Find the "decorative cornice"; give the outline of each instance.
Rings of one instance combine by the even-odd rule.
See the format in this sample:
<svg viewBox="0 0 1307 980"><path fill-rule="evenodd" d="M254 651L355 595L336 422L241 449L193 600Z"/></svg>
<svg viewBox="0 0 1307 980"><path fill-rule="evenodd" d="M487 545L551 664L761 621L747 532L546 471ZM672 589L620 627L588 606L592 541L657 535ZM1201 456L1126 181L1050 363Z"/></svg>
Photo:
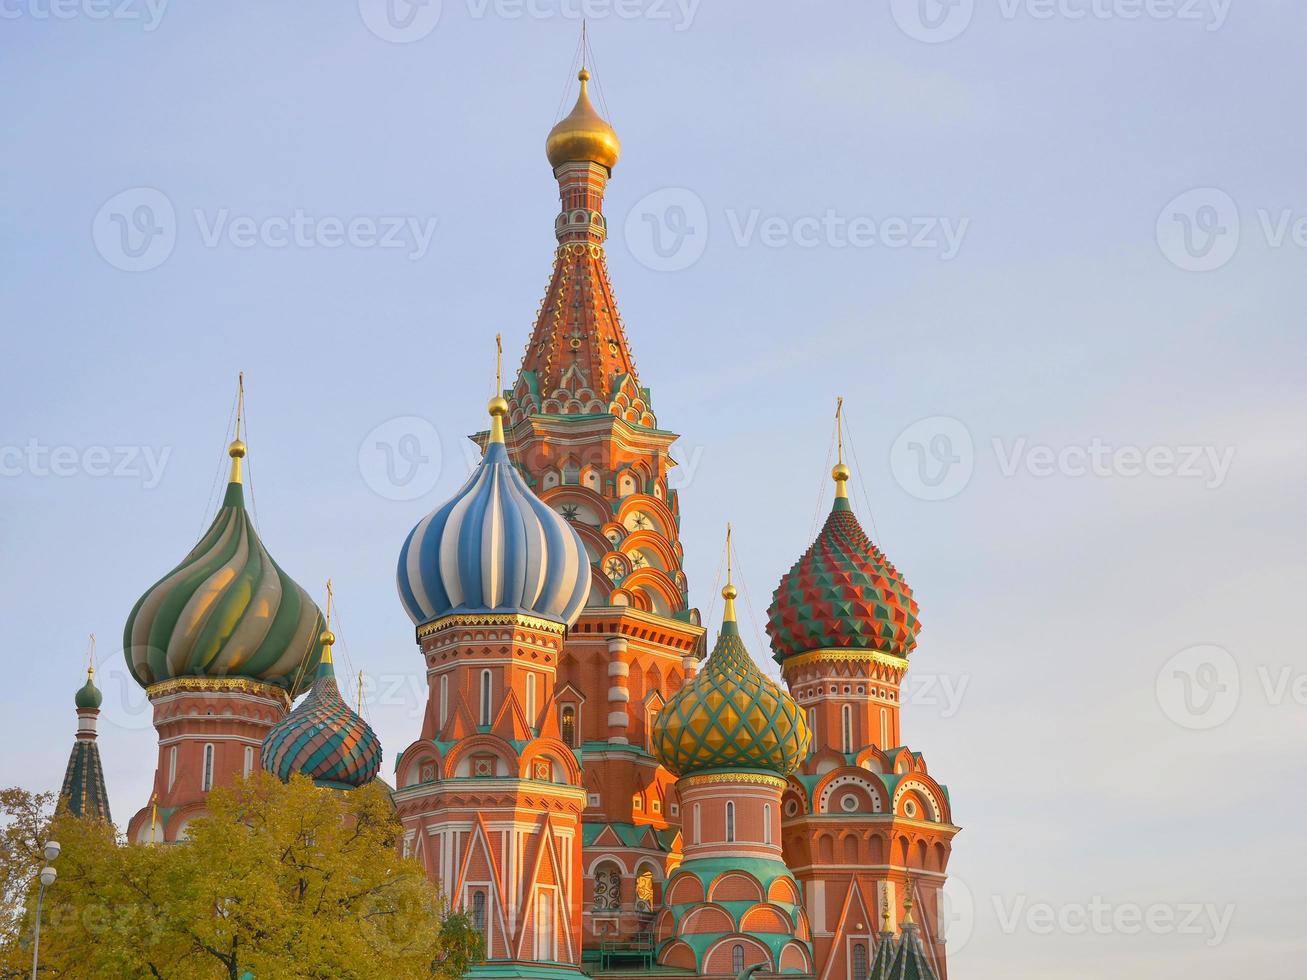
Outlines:
<svg viewBox="0 0 1307 980"><path fill-rule="evenodd" d="M787 780L781 777L760 773L736 772L725 772L723 773L704 773L682 778L679 782L688 788L699 785L727 783L736 784L753 784L785 789L789 784Z"/></svg>
<svg viewBox="0 0 1307 980"><path fill-rule="evenodd" d="M146 694L151 700L174 693L215 691L247 693L275 700L288 707L291 703L292 699L288 692L277 686L242 677L177 677L146 687Z"/></svg>
<svg viewBox="0 0 1307 980"><path fill-rule="evenodd" d="M781 665L785 671L820 662L872 662L901 671L906 671L909 665L908 659L873 649L831 648L812 650L796 656L785 657Z"/></svg>
<svg viewBox="0 0 1307 980"><path fill-rule="evenodd" d="M513 613L502 614L492 613L482 614L458 614L441 617L417 628L417 637L421 639L452 628L484 627L491 626L520 626L560 636L566 632L566 628L563 624L546 619Z"/></svg>

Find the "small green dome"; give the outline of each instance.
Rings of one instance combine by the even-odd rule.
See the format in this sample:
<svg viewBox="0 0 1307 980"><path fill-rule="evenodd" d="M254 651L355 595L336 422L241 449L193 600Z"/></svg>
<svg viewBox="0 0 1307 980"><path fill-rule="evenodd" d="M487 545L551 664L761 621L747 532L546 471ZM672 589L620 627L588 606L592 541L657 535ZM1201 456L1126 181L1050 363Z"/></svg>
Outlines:
<svg viewBox="0 0 1307 980"><path fill-rule="evenodd" d="M784 776L796 770L808 753L812 735L795 701L755 665L743 643L733 613L734 586L728 585L723 594L727 600L726 617L714 649L699 674L685 685L660 711L654 723L654 750L661 763L678 777L711 770L734 769L760 770Z"/></svg>
<svg viewBox="0 0 1307 980"><path fill-rule="evenodd" d="M94 668L88 668L86 684L78 690L75 696L75 706L80 709L99 709L102 703L103 698L102 694L93 681Z"/></svg>

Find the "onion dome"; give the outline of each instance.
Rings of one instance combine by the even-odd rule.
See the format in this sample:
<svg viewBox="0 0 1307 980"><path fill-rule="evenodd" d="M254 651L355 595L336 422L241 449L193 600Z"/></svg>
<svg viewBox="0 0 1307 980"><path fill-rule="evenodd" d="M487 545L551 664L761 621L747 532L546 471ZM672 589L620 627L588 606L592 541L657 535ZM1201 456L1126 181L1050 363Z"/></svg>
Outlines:
<svg viewBox="0 0 1307 980"><path fill-rule="evenodd" d="M94 667L88 667L86 683L75 693L75 707L81 709L98 709L102 706L103 697L101 691L94 685Z"/></svg>
<svg viewBox="0 0 1307 980"><path fill-rule="evenodd" d="M97 745L97 729L96 720L103 696L93 683L94 666L88 666L86 683L75 696L78 724L77 731L61 785L57 809L80 818L101 819L107 821L111 819L103 769Z"/></svg>
<svg viewBox="0 0 1307 980"><path fill-rule="evenodd" d="M700 672L674 695L659 712L654 722L653 751L665 767L678 776L725 769L760 770L785 777L796 769L807 755L812 735L795 701L760 671L747 652L739 634L734 605L737 589L730 583L721 591L725 601L723 623L716 645Z"/></svg>
<svg viewBox="0 0 1307 980"><path fill-rule="evenodd" d="M871 650L906 658L915 646L919 629L917 602L899 572L863 530L850 507L846 485L851 473L842 461L831 471L837 487L833 508L816 540L781 580L768 611L767 631L777 660L819 649L856 649Z"/></svg>
<svg viewBox="0 0 1307 980"><path fill-rule="evenodd" d="M240 463L247 449L239 437L230 444L231 473L223 503L207 532L181 563L147 591L134 606L124 629L124 650L131 676L144 688L177 678L242 678L272 685L298 695L311 679L321 653L318 637L324 627L321 612L306 592L277 565L260 540L244 502Z"/></svg>
<svg viewBox="0 0 1307 980"><path fill-rule="evenodd" d="M619 158L621 146L615 131L609 123L600 116L591 103L588 93L589 72L583 67L578 74L580 89L577 101L571 112L554 126L547 137L546 150L550 165L556 169L568 162L592 162L600 164L611 170Z"/></svg>
<svg viewBox="0 0 1307 980"><path fill-rule="evenodd" d="M309 777L319 786L344 789L361 787L371 781L379 771L383 749L373 730L341 697L335 676L331 650L335 635L325 628L321 635L322 655L312 686L304 700L265 735L260 754L262 767L287 783L295 772Z"/></svg>
<svg viewBox="0 0 1307 980"><path fill-rule="evenodd" d="M513 613L537 617L570 626L576 621L589 595L591 563L580 536L566 520L532 493L510 460L504 443L503 420L509 409L506 400L499 396L490 401L491 430L482 462L454 497L427 516L411 531L400 552L396 580L402 604L411 619L417 626L451 614Z"/></svg>

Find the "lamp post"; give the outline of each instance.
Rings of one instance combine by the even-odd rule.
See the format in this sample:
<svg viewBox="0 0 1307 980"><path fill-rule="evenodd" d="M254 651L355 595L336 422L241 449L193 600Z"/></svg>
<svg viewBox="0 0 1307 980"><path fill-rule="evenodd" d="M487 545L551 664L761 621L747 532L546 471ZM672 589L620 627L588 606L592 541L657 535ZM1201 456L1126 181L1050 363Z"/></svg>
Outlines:
<svg viewBox="0 0 1307 980"><path fill-rule="evenodd" d="M57 873L51 863L58 857L61 848L57 841L48 841L44 848L44 855L46 863L39 874L40 886L36 907L34 933L32 972L32 980L37 980L38 969L42 900L46 889L56 881Z"/></svg>

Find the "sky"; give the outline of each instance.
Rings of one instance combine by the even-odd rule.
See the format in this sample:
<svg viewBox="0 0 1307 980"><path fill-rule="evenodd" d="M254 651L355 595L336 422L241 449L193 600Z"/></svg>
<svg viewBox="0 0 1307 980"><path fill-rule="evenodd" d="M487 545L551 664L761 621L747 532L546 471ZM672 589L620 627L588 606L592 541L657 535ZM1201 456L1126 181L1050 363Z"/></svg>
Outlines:
<svg viewBox="0 0 1307 980"><path fill-rule="evenodd" d="M1 784L57 789L71 743L89 633L98 635L102 756L114 814L122 824L147 800L156 751L147 703L123 670L121 628L137 597L184 556L213 517L239 371L245 371L253 506L265 546L315 596L334 579L341 673L366 672L367 715L386 747L385 774L420 727L422 667L393 583L404 534L465 479L493 380L495 332L515 368L549 277L557 200L543 137L572 101L580 16L587 16L599 100L624 142L607 197L610 267L627 331L661 425L680 434L677 476L691 598L716 630L714 591L726 521L734 523L745 634L755 658L768 663L761 618L778 579L808 544L828 503L834 399L845 397L858 514L916 591L924 624L907 682L904 736L949 790L959 833L949 867L950 973L957 979L1302 976L1304 750L1307 674L1300 623L1304 552L1307 145L1296 104L1307 85L1307 10L1288 0L893 0L886 3L653 0L364 0L351 4L5 0L0 6L0 116L6 171L0 183L0 318L6 367L0 393Z"/></svg>

